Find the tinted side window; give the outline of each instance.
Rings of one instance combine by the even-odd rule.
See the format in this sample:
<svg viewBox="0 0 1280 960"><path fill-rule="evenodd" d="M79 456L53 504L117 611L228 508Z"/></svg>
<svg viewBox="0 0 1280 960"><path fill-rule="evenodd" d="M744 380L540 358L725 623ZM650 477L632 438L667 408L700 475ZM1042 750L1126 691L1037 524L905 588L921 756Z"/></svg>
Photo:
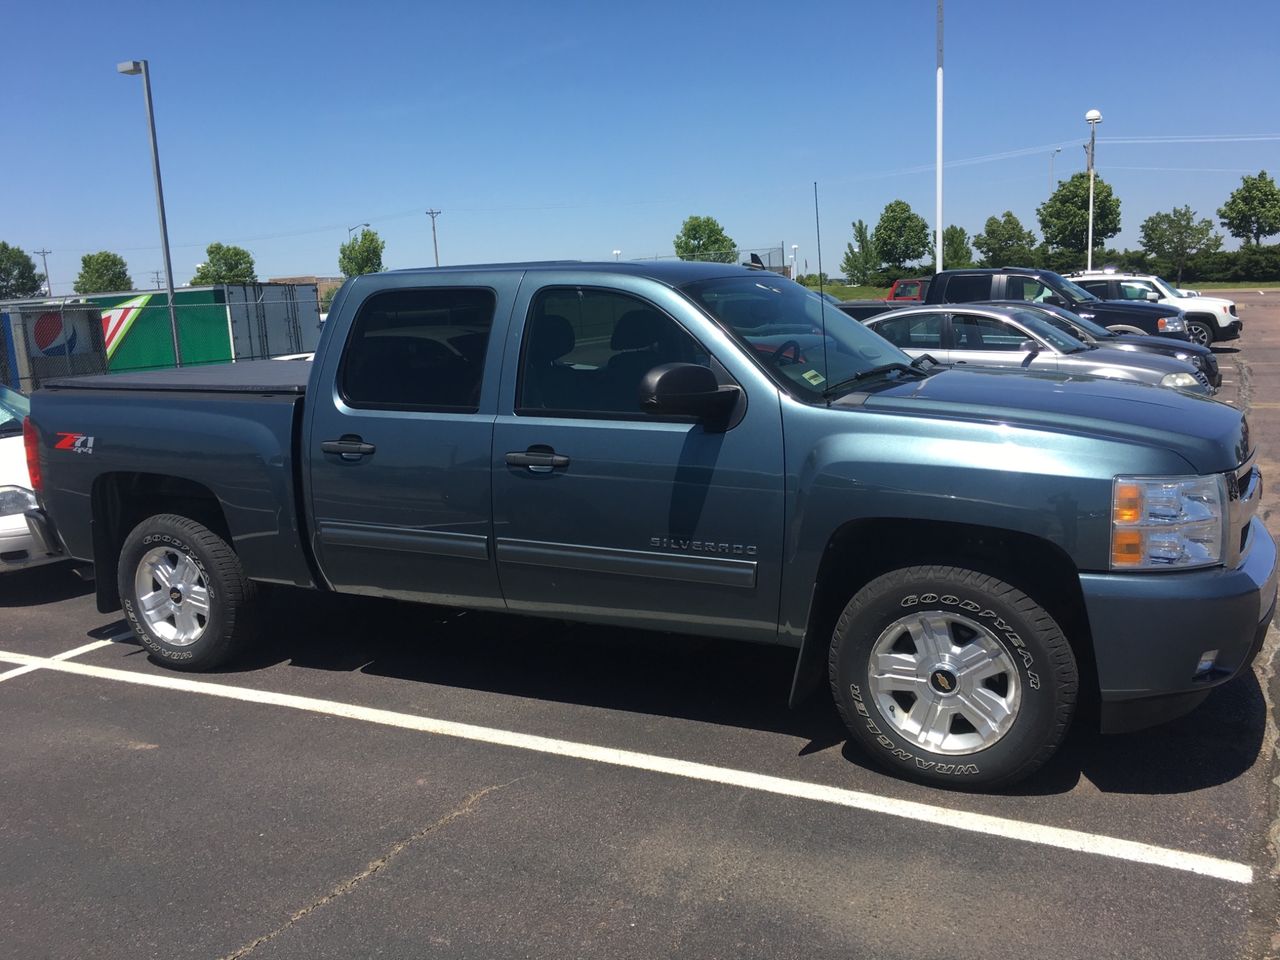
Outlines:
<svg viewBox="0 0 1280 960"><path fill-rule="evenodd" d="M645 373L663 363L684 362L710 366L710 356L678 323L648 303L626 294L604 290L552 288L539 292L533 300L525 330L517 410L528 413L643 415L639 406L639 385Z"/></svg>
<svg viewBox="0 0 1280 960"><path fill-rule="evenodd" d="M353 407L474 411L478 407L486 350L495 307L495 295L489 290L440 288L427 290L396 290L374 294L363 303L353 325L339 376L341 395Z"/></svg>
<svg viewBox="0 0 1280 960"><path fill-rule="evenodd" d="M1006 280L1006 292L1005 299L1014 300L1022 300L1034 302L1042 302L1053 295L1053 291L1040 281L1032 277L1009 276Z"/></svg>
<svg viewBox="0 0 1280 960"><path fill-rule="evenodd" d="M982 316L955 314L952 319L955 348L961 350L1020 351L1022 342L1028 338L1019 330L999 320Z"/></svg>
<svg viewBox="0 0 1280 960"><path fill-rule="evenodd" d="M954 275L946 282L945 297L948 302L971 302L991 299L992 281L992 276L988 274L977 274L973 275Z"/></svg>
<svg viewBox="0 0 1280 960"><path fill-rule="evenodd" d="M941 343L942 313L930 313L928 314L889 318L873 326L874 330L891 343L903 349L940 349Z"/></svg>
<svg viewBox="0 0 1280 960"><path fill-rule="evenodd" d="M1108 281L1104 280L1082 280L1077 282L1080 286L1101 299L1110 299L1111 295L1108 289L1109 285Z"/></svg>

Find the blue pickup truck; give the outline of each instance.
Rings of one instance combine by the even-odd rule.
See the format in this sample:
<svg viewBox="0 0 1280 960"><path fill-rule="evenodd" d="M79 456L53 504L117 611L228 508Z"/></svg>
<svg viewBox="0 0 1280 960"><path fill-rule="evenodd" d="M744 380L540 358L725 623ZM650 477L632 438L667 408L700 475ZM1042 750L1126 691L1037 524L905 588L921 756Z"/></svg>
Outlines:
<svg viewBox="0 0 1280 960"><path fill-rule="evenodd" d="M794 647L793 701L826 681L856 741L899 774L934 784L991 789L1031 773L1053 753L1085 700L1107 730L1131 730L1184 712L1252 662L1274 610L1276 547L1256 514L1261 481L1245 419L1230 406L1154 387L1074 376L949 370L910 357L805 289L768 271L712 263L563 263L415 269L354 278L337 294L313 363L271 361L56 381L34 395L25 441L42 508L28 518L72 557L95 564L99 610L121 608L153 658L178 670L214 669L252 641L261 585L270 583Z"/></svg>

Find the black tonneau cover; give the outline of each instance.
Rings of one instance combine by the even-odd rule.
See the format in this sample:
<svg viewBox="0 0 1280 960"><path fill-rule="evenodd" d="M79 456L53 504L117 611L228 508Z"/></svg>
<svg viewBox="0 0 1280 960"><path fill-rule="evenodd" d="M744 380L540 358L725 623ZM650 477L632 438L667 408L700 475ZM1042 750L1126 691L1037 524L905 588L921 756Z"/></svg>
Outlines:
<svg viewBox="0 0 1280 960"><path fill-rule="evenodd" d="M255 360L241 362L203 365L178 369L151 370L48 380L42 385L47 388L101 390L143 390L173 392L203 392L269 394L304 394L312 365L308 360Z"/></svg>

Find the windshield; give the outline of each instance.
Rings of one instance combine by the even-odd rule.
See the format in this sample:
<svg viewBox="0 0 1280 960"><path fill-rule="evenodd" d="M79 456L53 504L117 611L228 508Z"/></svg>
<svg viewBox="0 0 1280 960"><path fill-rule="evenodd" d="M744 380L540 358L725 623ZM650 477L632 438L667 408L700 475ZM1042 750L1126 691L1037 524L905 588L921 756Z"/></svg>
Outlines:
<svg viewBox="0 0 1280 960"><path fill-rule="evenodd" d="M802 399L820 400L826 388L886 364L910 365L911 358L877 334L803 287L780 277L767 274L757 277L734 277L696 282L684 288L685 293L723 326L765 367L773 379Z"/></svg>
<svg viewBox="0 0 1280 960"><path fill-rule="evenodd" d="M1078 301L1097 301L1100 299L1089 291L1069 280L1056 274L1049 274L1051 285L1055 283L1068 292L1072 298Z"/></svg>
<svg viewBox="0 0 1280 960"><path fill-rule="evenodd" d="M30 408L27 398L7 388L0 386L0 436L6 436L22 432L22 421L28 415Z"/></svg>
<svg viewBox="0 0 1280 960"><path fill-rule="evenodd" d="M1153 277L1149 280L1167 296L1174 298L1189 298L1189 294L1182 293L1168 281L1160 277Z"/></svg>
<svg viewBox="0 0 1280 960"><path fill-rule="evenodd" d="M1027 309L1016 309L1011 312L1011 316L1028 330L1062 353L1074 353L1088 349L1087 344L1049 322L1048 318L1040 312Z"/></svg>
<svg viewBox="0 0 1280 960"><path fill-rule="evenodd" d="M1044 312L1039 315L1041 319L1062 331L1073 336L1079 336L1079 331L1094 339L1113 339L1116 335L1102 325L1061 308L1057 309L1044 308Z"/></svg>

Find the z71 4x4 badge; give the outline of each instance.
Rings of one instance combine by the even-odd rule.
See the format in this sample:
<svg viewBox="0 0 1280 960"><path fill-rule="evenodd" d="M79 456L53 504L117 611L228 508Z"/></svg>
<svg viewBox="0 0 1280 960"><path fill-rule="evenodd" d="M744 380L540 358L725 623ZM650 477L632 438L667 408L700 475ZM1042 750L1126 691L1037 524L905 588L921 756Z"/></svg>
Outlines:
<svg viewBox="0 0 1280 960"><path fill-rule="evenodd" d="M59 432L57 441L54 446L57 450L67 450L82 454L93 454L94 437L85 434Z"/></svg>

